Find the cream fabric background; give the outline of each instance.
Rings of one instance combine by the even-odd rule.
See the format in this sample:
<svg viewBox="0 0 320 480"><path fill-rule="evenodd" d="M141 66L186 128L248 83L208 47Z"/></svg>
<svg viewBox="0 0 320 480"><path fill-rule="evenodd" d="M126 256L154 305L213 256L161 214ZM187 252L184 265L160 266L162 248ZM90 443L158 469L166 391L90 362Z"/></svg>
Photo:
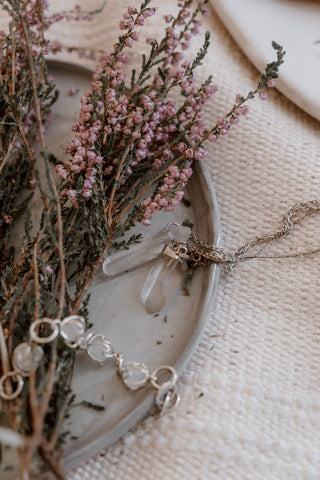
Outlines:
<svg viewBox="0 0 320 480"><path fill-rule="evenodd" d="M290 259L250 261L237 267L229 277L222 276L210 323L195 354L179 382L182 400L178 409L160 419L148 417L120 441L69 474L68 480L164 480L281 480L315 480L320 478L320 410L319 405L320 383L320 299L319 270L320 256ZM209 155L206 161L220 206L224 249L231 251L256 234L277 229L284 214L295 203L319 198L320 161L319 124L274 89L266 102L258 100L251 103L250 112L230 133L215 145L209 145ZM213 74L219 90L206 110L206 120L211 124L227 112L237 93L245 93L255 86L259 75L239 49L212 10L211 18L205 19L203 31L208 28L212 35L212 45L200 77ZM105 11L90 24L57 26L55 33L63 43L102 47L110 46L118 36L117 23L129 0L108 0ZM294 239L281 242L287 251L319 245L320 219L314 217L295 229ZM162 24L159 15L144 30L152 37ZM160 0L161 10L170 11L175 4L174 0ZM73 2L54 0L53 9L68 8ZM86 0L82 5L91 7L101 5L99 0ZM194 51L199 45L200 39L194 44Z"/></svg>

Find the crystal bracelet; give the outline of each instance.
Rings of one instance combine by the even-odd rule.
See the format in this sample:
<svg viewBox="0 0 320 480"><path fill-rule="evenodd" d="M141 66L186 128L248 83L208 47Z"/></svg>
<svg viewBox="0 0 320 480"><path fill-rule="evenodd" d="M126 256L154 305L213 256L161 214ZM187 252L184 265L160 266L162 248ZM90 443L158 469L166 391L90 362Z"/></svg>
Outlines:
<svg viewBox="0 0 320 480"><path fill-rule="evenodd" d="M85 319L78 315L71 315L62 320L46 318L36 319L31 325L29 331L31 339L34 343L32 347L27 343L20 343L13 352L13 370L6 373L0 378L0 397L6 400L13 400L19 396L24 386L24 377L29 376L32 371L36 370L43 356L43 350L39 344L47 344L52 342L60 335L67 346L73 349L78 348L86 353L93 360L102 365L108 360L113 359L116 365L118 374L127 388L134 391L150 384L155 390L155 403L159 410L161 415L177 406L180 400L176 385L179 376L171 365L164 365L157 368L150 374L146 365L140 362L132 361L125 362L123 354L116 352L114 347L103 335L85 331ZM49 327L48 336L40 336L38 332L40 327ZM16 385L13 390L11 381L15 381Z"/></svg>

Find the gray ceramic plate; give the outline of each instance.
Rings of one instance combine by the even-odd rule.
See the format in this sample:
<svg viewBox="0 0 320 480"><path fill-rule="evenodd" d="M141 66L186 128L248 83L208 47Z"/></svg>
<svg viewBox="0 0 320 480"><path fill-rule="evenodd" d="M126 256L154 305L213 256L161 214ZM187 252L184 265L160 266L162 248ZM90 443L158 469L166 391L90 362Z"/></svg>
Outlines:
<svg viewBox="0 0 320 480"><path fill-rule="evenodd" d="M94 283L90 303L90 313L95 332L104 334L116 348L117 352L122 352L127 360L134 360L145 363L150 371L163 364L173 365L180 374L190 358L210 317L210 310L218 282L219 272L216 266L196 270L190 289L190 296L185 296L179 288L161 313L153 315L147 313L140 299L140 292L151 264L149 264L112 279L107 279L101 271ZM77 358L73 384L73 389L77 397L77 402L84 400L102 405L106 408L101 413L81 406L73 408L67 427L72 433L74 440L70 440L65 449L65 468L70 469L114 442L147 414L153 403L153 392L149 389L132 392L125 387L117 376L113 365L100 366L89 360L87 356L79 354ZM155 218L151 228L141 228L145 236L153 235L171 221L180 222L188 218L194 225L194 231L208 242L219 243L220 225L217 203L210 181L203 164L199 162L187 190L187 197L191 202L191 207L180 206L174 214L162 214ZM70 139L71 124L77 120L78 105L81 94L90 82L90 72L77 66L61 63L51 63L51 68L60 91L60 98L54 112L54 118L48 130L50 149L59 158L63 157L65 147ZM67 95L71 85L80 92L74 96Z"/></svg>

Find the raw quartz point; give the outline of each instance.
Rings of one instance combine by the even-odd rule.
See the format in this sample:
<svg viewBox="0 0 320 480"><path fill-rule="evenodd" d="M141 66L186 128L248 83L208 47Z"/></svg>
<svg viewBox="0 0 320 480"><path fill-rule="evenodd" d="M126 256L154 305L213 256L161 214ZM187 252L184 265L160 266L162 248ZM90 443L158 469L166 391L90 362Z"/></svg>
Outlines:
<svg viewBox="0 0 320 480"><path fill-rule="evenodd" d="M154 236L140 243L133 246L126 250L119 251L106 258L103 264L103 273L108 276L113 276L135 268L157 257L162 252L165 245L174 240L185 242L189 239L191 232L191 228L172 223L170 224L163 230Z"/></svg>
<svg viewBox="0 0 320 480"><path fill-rule="evenodd" d="M166 246L163 251L162 254L149 271L148 275L141 292L141 299L148 313L152 314L162 309L170 299L183 277L185 271L187 267L185 262L180 259L170 247Z"/></svg>

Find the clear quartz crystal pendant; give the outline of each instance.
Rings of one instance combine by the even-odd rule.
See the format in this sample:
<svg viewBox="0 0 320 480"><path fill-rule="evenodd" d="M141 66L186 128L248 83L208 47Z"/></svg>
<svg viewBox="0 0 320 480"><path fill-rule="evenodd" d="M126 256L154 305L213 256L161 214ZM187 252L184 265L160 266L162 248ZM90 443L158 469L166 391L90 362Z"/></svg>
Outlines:
<svg viewBox="0 0 320 480"><path fill-rule="evenodd" d="M188 227L180 226L179 224L171 223L156 235L142 242L131 247L127 250L122 250L115 253L106 258L103 265L103 271L106 276L113 276L119 274L137 267L159 256L166 244L170 243L170 241L175 240L186 243L191 233L191 229Z"/></svg>
<svg viewBox="0 0 320 480"><path fill-rule="evenodd" d="M168 246L166 246L161 255L151 268L148 275L141 292L141 299L148 313L152 314L162 309L174 292L181 281L187 267L185 262Z"/></svg>

